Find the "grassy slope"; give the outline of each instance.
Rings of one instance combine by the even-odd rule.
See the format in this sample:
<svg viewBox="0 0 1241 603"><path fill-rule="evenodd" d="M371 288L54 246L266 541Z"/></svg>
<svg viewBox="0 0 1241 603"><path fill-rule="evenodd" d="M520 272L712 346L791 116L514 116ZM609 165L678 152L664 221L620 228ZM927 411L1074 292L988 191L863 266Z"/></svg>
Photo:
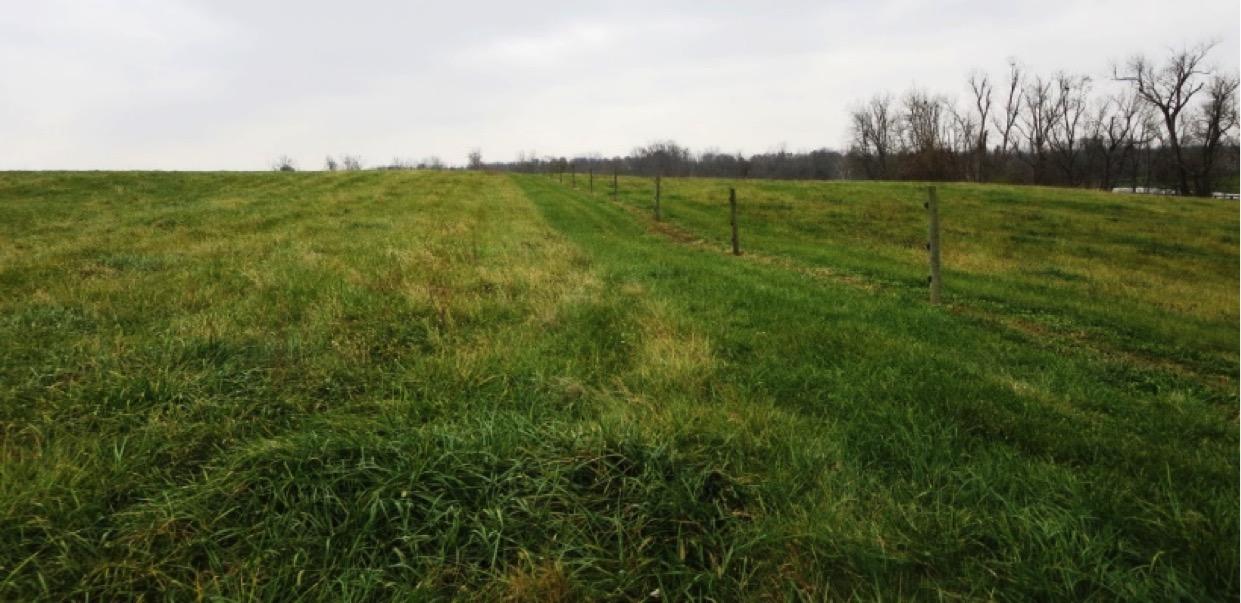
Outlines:
<svg viewBox="0 0 1241 603"><path fill-rule="evenodd" d="M655 228L644 216L537 178L452 174L0 175L0 559L0 598L121 597L167 590L234 597L349 599L403 595L639 598L653 590L697 596L953 595L1014 598L1217 598L1236 595L1236 298L1236 217L1201 207L1180 217L1183 228L1223 233L1204 244L1207 260L1144 264L1142 284L1113 291L1067 279L1034 288L1030 276L998 259L969 264L949 251L950 278L951 311L919 304L917 256L885 244L884 228L916 239L918 222L877 199L856 206L849 244L817 227L815 185L771 184L772 215L760 224L749 204L743 241L756 251L738 260L693 240L720 236L706 180L673 183L668 208L675 230ZM1071 200L1035 199L1052 221L1038 251L1102 240L1078 229ZM1196 306L1139 308L1151 289L1193 278L1200 282ZM1170 219L1149 216L1111 230L1143 240ZM899 186L835 190L846 200ZM629 207L644 203L639 181L630 181ZM1100 269L1085 258L1065 269L1089 274ZM890 212L892 225L877 225L867 212ZM946 206L948 234L964 225ZM976 254L988 258L994 242L978 242Z"/></svg>

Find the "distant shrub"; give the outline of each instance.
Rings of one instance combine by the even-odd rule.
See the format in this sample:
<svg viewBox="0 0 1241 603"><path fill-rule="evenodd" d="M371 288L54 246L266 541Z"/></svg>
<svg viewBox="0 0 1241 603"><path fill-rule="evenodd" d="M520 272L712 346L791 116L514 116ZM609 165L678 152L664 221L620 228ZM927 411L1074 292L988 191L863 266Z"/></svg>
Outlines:
<svg viewBox="0 0 1241 603"><path fill-rule="evenodd" d="M286 155L282 155L273 162L272 167L273 171L288 172L292 172L296 171L295 163L293 159Z"/></svg>

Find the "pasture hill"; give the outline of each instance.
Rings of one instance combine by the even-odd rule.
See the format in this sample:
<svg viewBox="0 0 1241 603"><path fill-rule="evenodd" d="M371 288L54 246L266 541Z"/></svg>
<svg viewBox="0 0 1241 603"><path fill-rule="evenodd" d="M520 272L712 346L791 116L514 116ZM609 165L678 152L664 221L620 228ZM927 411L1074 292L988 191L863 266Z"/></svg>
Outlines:
<svg viewBox="0 0 1241 603"><path fill-rule="evenodd" d="M1220 600L1238 597L1238 212L1234 203L1009 186L941 185L944 304L926 303L925 187L910 183L663 180L661 222L651 216L652 182L623 177L617 195L532 175L424 171L321 173L0 173L0 600L258 599L275 600L817 600L859 598L1054 600ZM727 193L737 187L742 256L730 255Z"/></svg>

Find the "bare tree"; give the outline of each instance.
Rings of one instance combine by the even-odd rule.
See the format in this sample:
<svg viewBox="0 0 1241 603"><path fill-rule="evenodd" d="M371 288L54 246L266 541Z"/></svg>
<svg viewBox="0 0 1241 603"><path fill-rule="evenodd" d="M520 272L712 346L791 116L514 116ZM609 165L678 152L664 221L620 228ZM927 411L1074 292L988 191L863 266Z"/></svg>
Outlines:
<svg viewBox="0 0 1241 603"><path fill-rule="evenodd" d="M468 165L470 170L478 170L482 169L482 155L481 150L476 148L470 151L468 155Z"/></svg>
<svg viewBox="0 0 1241 603"><path fill-rule="evenodd" d="M938 148L943 141L942 120L943 105L939 97L934 97L925 91L911 90L903 99L902 131L907 149L914 152L923 151L929 152Z"/></svg>
<svg viewBox="0 0 1241 603"><path fill-rule="evenodd" d="M885 179L890 177L889 158L895 151L898 144L898 130L892 108L891 96L878 94L865 104L852 112L852 123L854 143L854 149L866 159L866 168L871 178Z"/></svg>
<svg viewBox="0 0 1241 603"><path fill-rule="evenodd" d="M1016 138L1014 130L1018 128L1018 122L1023 94L1023 75L1020 67L1015 60L1010 59L1009 64L1008 90L1003 113L994 119L994 125L1000 135L999 155L1006 157L1010 151L1016 147Z"/></svg>
<svg viewBox="0 0 1241 603"><path fill-rule="evenodd" d="M1180 115L1193 98L1206 84L1200 78L1207 73L1201 66L1213 44L1201 44L1192 48L1173 53L1165 64L1157 65L1142 56L1131 57L1123 72L1118 68L1112 69L1115 80L1131 83L1139 97L1156 109L1162 118L1166 134L1166 141L1172 151L1175 161L1181 194L1190 194L1189 178L1190 170L1182 149Z"/></svg>
<svg viewBox="0 0 1241 603"><path fill-rule="evenodd" d="M360 156L356 155L351 155L345 154L340 157L340 164L342 169L346 171L360 171L362 168L362 160Z"/></svg>
<svg viewBox="0 0 1241 603"><path fill-rule="evenodd" d="M690 153L688 149L671 140L653 142L643 147L635 148L632 153L633 161L638 172L649 175L675 176L688 174L688 165L690 161Z"/></svg>
<svg viewBox="0 0 1241 603"><path fill-rule="evenodd" d="M988 74L981 72L974 72L969 78L969 83L974 101L974 108L977 118L977 129L973 143L973 168L976 180L983 181L987 178L986 169L986 160L988 149L988 136L989 132L988 121L992 105L992 85Z"/></svg>
<svg viewBox="0 0 1241 603"><path fill-rule="evenodd" d="M282 155L272 162L272 168L274 171L287 172L291 172L296 171L296 165L294 160L287 155Z"/></svg>
<svg viewBox="0 0 1241 603"><path fill-rule="evenodd" d="M1116 175L1134 155L1136 151L1136 134L1143 118L1140 101L1129 90L1112 94L1098 103L1090 124L1091 138L1102 165L1099 186L1104 189L1112 188Z"/></svg>
<svg viewBox="0 0 1241 603"><path fill-rule="evenodd" d="M1053 82L1044 79L1040 76L1036 76L1033 81L1026 85L1022 93L1025 109L1020 121L1020 128L1027 141L1029 160L1032 166L1034 183L1043 183L1049 142L1051 134L1057 123L1056 104L1052 91Z"/></svg>
<svg viewBox="0 0 1241 603"><path fill-rule="evenodd" d="M1222 147L1227 138L1238 125L1237 94L1239 82L1237 76L1215 75L1206 88L1206 99L1193 125L1193 131L1200 150L1200 165L1195 180L1197 195L1208 196L1213 192L1216 164Z"/></svg>
<svg viewBox="0 0 1241 603"><path fill-rule="evenodd" d="M1162 144L1166 133L1155 114L1154 110L1143 102L1135 128L1133 137L1135 146L1134 159L1132 164L1133 174L1132 180L1135 187L1141 181L1144 187L1151 188L1156 155L1155 150L1156 144Z"/></svg>
<svg viewBox="0 0 1241 603"><path fill-rule="evenodd" d="M1066 183L1071 186L1076 184L1078 156L1080 150L1079 139L1087 112L1087 97L1090 81L1088 77L1071 75L1061 72L1056 75L1054 80L1057 91L1054 112L1055 125L1050 130L1049 143L1064 174Z"/></svg>
<svg viewBox="0 0 1241 603"><path fill-rule="evenodd" d="M903 97L901 122L904 141L911 160L911 176L916 178L939 179L946 177L944 159L947 126L945 117L947 102L942 96L933 96L925 91L911 90Z"/></svg>
<svg viewBox="0 0 1241 603"><path fill-rule="evenodd" d="M975 121L975 116L972 109L960 110L953 106L948 106L949 119L946 131L946 142L944 146L951 152L951 157L956 160L954 167L954 177L958 175L968 180L979 180L978 170L981 163L978 156L977 151L979 125Z"/></svg>
<svg viewBox="0 0 1241 603"><path fill-rule="evenodd" d="M338 171L339 165L335 158L328 154L325 161L325 170L331 172Z"/></svg>

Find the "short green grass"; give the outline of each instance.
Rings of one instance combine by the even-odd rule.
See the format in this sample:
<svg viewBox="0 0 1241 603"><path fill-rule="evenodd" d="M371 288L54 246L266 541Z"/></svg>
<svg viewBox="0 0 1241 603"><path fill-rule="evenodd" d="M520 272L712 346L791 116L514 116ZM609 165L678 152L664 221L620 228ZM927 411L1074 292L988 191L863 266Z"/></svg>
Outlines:
<svg viewBox="0 0 1241 603"><path fill-rule="evenodd" d="M1231 205L1009 187L942 186L948 305L925 304L920 188L912 184L740 182L743 257L728 256L725 181L664 180L664 224L649 218L650 181L625 179L616 202L534 176L420 172L311 174L0 174L0 599L165 599L798 600L900 598L1047 600L1214 600L1237 597L1237 213Z"/></svg>
<svg viewBox="0 0 1241 603"><path fill-rule="evenodd" d="M1107 354L1123 355L1219 385L1229 392L1236 388L1238 297L1238 227L1236 203L1211 200L1119 195L1103 192L1056 188L940 184L945 291L953 312L966 313ZM926 185L912 183L667 180L662 194L665 223L683 230L676 233L715 246L728 246L728 187L738 189L739 225L744 251L865 287L888 289L924 298L927 274ZM619 200L645 215L652 203L653 187L649 180L626 179Z"/></svg>

